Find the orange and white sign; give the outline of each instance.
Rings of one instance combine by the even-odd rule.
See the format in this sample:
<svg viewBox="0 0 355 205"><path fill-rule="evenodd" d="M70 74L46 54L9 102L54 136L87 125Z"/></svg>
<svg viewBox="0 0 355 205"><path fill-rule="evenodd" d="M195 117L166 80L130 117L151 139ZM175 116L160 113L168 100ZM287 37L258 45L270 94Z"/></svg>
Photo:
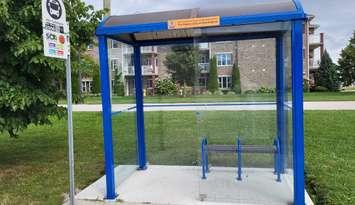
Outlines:
<svg viewBox="0 0 355 205"><path fill-rule="evenodd" d="M176 29L182 29L195 28L208 27L219 26L220 24L220 16L210 16L212 17L207 17L195 18L185 19L169 20L168 23L168 28L169 30Z"/></svg>

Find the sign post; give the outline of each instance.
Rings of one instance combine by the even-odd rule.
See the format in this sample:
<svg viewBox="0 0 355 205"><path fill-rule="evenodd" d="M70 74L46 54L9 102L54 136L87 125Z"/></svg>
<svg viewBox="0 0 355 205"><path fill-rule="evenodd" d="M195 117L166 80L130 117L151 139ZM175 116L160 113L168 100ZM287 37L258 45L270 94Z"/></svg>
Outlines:
<svg viewBox="0 0 355 205"><path fill-rule="evenodd" d="M65 59L66 73L66 83L67 101L68 123L68 149L69 167L70 191L69 195L70 201L70 205L74 205L75 190L74 175L74 156L73 133L72 106L72 92L71 73L70 50L69 30L69 26L66 20L66 14L64 5L63 0L42 0L42 17L43 37L43 41L44 55L48 57L63 59Z"/></svg>

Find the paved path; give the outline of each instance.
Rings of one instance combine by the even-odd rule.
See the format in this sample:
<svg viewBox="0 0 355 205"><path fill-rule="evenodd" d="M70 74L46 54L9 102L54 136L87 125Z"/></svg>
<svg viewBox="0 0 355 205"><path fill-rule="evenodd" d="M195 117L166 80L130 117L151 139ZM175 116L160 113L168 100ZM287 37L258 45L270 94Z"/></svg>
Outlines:
<svg viewBox="0 0 355 205"><path fill-rule="evenodd" d="M236 111L241 110L275 110L276 108L275 103L269 102L257 102L253 103L247 102L235 102L233 103L229 102L227 103L175 103L153 104L145 104L145 111L180 111L213 110L232 110ZM355 101L332 101L328 102L304 102L304 110L355 110ZM78 112L101 112L102 108L100 104L82 104L73 106L73 111ZM129 111L134 111L135 104L112 104L112 112Z"/></svg>

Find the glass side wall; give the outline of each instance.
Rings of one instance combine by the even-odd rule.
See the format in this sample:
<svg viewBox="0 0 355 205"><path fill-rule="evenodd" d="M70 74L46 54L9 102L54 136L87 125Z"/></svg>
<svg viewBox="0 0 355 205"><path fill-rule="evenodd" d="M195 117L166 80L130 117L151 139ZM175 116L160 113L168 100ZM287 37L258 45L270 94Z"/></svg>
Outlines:
<svg viewBox="0 0 355 205"><path fill-rule="evenodd" d="M199 95L195 91L195 82L197 74L197 64L199 59L198 50L193 44L186 44L182 45L173 45L144 47L144 49L152 50L155 52L142 56L144 62L154 62L155 74L144 74L143 78L145 82L143 86L145 107L145 125L147 149L147 157L150 164L155 165L199 166L199 162L200 157L199 150L199 143L200 139L197 135L197 128L195 110L193 105Z"/></svg>
<svg viewBox="0 0 355 205"><path fill-rule="evenodd" d="M274 23L274 24L240 26L219 29L211 28L193 30L199 37L191 44L168 45L143 47L141 51L142 75L142 85L144 100L145 133L148 165L164 165L187 166L193 168L196 177L198 193L196 197L204 201L275 204L291 204L293 200L292 184L293 180L292 169L292 106L290 94L292 90L291 73L291 46L290 25L286 23ZM123 45L117 58L121 60L121 77L124 97L112 96L113 102L122 104L113 106L113 133L115 141L115 162L119 165L136 165L136 131L134 68L132 47ZM277 38L268 36L264 38L245 40L231 40L231 36L244 34L245 36L276 31L283 30L284 39L282 47L284 60L277 62ZM278 101L277 86L277 73L281 66L285 72L281 75L284 97ZM206 36L228 36L229 40L207 41ZM202 165L208 165L203 180ZM281 115L277 110L277 101L281 106ZM278 119L282 114L283 120L278 123ZM277 173L281 173L279 179ZM240 171L238 176L238 166Z"/></svg>
<svg viewBox="0 0 355 205"><path fill-rule="evenodd" d="M201 179L199 186L199 196L201 200L216 202L279 204L289 204L293 202L292 137L292 111L291 94L292 90L291 71L291 44L290 25L286 23L272 24L241 26L225 29L201 29L202 40L206 40L203 36L233 35L233 33L239 34L252 35L256 32L269 32L278 27L283 30L282 35L283 39L279 48L282 53L278 53L278 37L268 37L257 39L200 43L201 38L196 39L195 45L199 50L198 74L195 80L195 87L198 94L195 98L200 105L196 110L197 128L197 134L201 141L205 138L205 154L200 159L200 164L207 166L205 175L206 179ZM206 85L201 86L201 82L206 81ZM276 56L283 57L279 62Z"/></svg>
<svg viewBox="0 0 355 205"><path fill-rule="evenodd" d="M136 120L134 75L133 52L133 47L114 40L108 40L109 44L109 61L111 80L111 88L112 132L114 151L116 186L133 173L137 168Z"/></svg>

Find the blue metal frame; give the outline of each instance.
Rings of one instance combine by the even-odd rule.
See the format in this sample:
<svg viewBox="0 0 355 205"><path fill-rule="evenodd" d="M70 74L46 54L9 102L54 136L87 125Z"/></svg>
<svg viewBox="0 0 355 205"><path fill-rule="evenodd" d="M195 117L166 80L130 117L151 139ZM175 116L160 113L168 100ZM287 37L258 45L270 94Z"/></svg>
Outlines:
<svg viewBox="0 0 355 205"><path fill-rule="evenodd" d="M100 66L101 89L102 103L103 128L104 134L105 165L106 183L106 198L110 200L114 199L118 196L115 191L115 186L114 163L114 155L112 135L112 127L111 110L110 87L111 80L110 79L108 60L107 39L105 36L98 36L99 44Z"/></svg>
<svg viewBox="0 0 355 205"><path fill-rule="evenodd" d="M277 139L276 140L276 157L277 155L276 159L277 175L277 182L281 182L281 176L282 166L281 149L281 143L279 138Z"/></svg>
<svg viewBox="0 0 355 205"><path fill-rule="evenodd" d="M146 157L145 138L144 117L143 95L142 84L142 79L141 58L141 49L139 46L135 46L134 49L134 58L135 78L135 82L136 104L136 110L137 140L137 144L138 168L140 170L144 170L147 168L146 163Z"/></svg>
<svg viewBox="0 0 355 205"><path fill-rule="evenodd" d="M221 27L278 22L284 22L289 21L293 22L292 29L292 82L293 88L292 92L293 100L293 137L294 189L294 205L304 205L304 164L303 102L303 65L302 44L303 22L306 17L301 4L298 0L293 0L296 9L294 11L230 17L224 16L221 17ZM112 137L111 105L110 96L110 83L107 44L107 37L116 38L121 34L129 34L145 32L152 32L167 31L168 27L167 22L162 22L132 25L112 26L105 26L106 19L97 27L96 34L99 38L100 62L103 118L105 160L106 183L107 199L114 199L117 195L115 191L114 160ZM186 39L160 40L154 41L128 41L124 42L134 46L135 76L137 117L137 153L139 169L146 169L146 157L144 131L144 117L141 64L140 59L140 46L146 46L163 45L181 43L194 43L196 38L188 38ZM247 34L231 36L223 36L202 38L198 38L198 42L209 42L225 40L241 40L267 38L277 38L278 57L277 70L282 70L283 66L282 44L280 36L283 31L280 30L279 33L267 32L263 32L256 34ZM278 127L279 131L278 135L279 139L283 139L284 114L282 114L285 93L283 88L284 84L281 78L282 72L278 72L278 88L284 91L278 92ZM241 178L241 150L240 139L238 139L238 178ZM203 162L205 166L202 166L206 172L206 155L202 153ZM280 142L280 152L284 153L283 148L284 142ZM202 143L202 149L207 148Z"/></svg>
<svg viewBox="0 0 355 205"><path fill-rule="evenodd" d="M201 142L201 159L202 175L202 179L207 179L206 175L207 171L206 167L206 163L209 163L207 162L206 161L206 151L207 139L205 138L203 138Z"/></svg>
<svg viewBox="0 0 355 205"><path fill-rule="evenodd" d="M285 147L287 146L286 140L287 142L286 135L286 120L285 105L284 107L285 101L285 79L284 56L284 46L283 42L284 40L282 35L276 38L276 73L277 107L277 136L279 140L280 144L281 165L281 172L284 173L284 169L286 156Z"/></svg>
<svg viewBox="0 0 355 205"><path fill-rule="evenodd" d="M303 11L298 9L294 11L284 12L278 12L262 14L251 15L237 16L222 16L220 22L220 26L233 26L251 24L257 24L277 22L283 21L300 20L304 19L306 16ZM96 30L96 35L114 35L134 33L151 32L168 31L168 22L157 22L155 23L133 24L128 25L112 26L104 26L105 23L99 25Z"/></svg>
<svg viewBox="0 0 355 205"><path fill-rule="evenodd" d="M303 98L303 21L294 21L292 24L292 86L293 116L293 146L294 188L294 205L305 205L305 195L304 172L304 139Z"/></svg>
<svg viewBox="0 0 355 205"><path fill-rule="evenodd" d="M242 181L242 176L241 178L242 172L242 155L241 157L242 150L241 141L239 136L237 139L237 179L238 181Z"/></svg>

